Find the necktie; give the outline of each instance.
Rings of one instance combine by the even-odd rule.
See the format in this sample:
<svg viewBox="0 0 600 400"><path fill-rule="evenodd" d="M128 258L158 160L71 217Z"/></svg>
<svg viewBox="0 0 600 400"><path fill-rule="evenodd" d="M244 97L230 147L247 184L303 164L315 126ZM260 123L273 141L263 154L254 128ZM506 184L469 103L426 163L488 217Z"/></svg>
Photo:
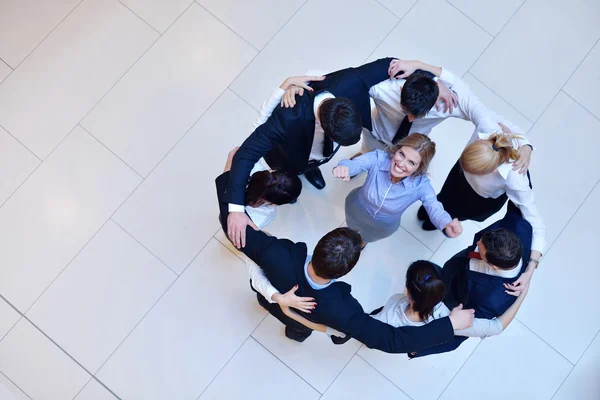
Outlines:
<svg viewBox="0 0 600 400"><path fill-rule="evenodd" d="M475 259L482 260L482 258L479 252L469 252L468 257L470 259Z"/></svg>
<svg viewBox="0 0 600 400"><path fill-rule="evenodd" d="M392 141L392 144L395 144L402 139L407 136L408 136L410 130L412 126L412 122L409 121L408 116L405 116Z"/></svg>

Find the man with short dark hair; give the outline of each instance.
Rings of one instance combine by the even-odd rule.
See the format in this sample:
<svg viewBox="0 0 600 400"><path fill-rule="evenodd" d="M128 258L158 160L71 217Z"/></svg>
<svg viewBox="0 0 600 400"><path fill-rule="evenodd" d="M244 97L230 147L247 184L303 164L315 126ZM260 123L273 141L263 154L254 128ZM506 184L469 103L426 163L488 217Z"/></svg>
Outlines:
<svg viewBox="0 0 600 400"><path fill-rule="evenodd" d="M281 293L286 293L296 286L299 295L314 298L317 303L316 308L310 313L301 314L314 322L324 324L346 334L348 339L353 337L369 347L392 353L402 353L418 351L453 339L453 329L464 329L473 323L472 310L454 310L449 317L439 319L421 327L403 327L395 328L370 317L351 294L351 287L347 283L336 280L352 270L360 257L362 239L358 233L348 228L338 228L325 235L317 244L312 256L308 253L306 244L274 237L247 227L246 232L246 245L242 250L247 256L260 266L273 286ZM286 316L277 304L257 293L258 302L274 316L286 326L285 333L288 338L301 342L305 340L312 331ZM219 200L221 225L225 231L227 225L228 205L225 200L229 171L216 178L217 193Z"/></svg>

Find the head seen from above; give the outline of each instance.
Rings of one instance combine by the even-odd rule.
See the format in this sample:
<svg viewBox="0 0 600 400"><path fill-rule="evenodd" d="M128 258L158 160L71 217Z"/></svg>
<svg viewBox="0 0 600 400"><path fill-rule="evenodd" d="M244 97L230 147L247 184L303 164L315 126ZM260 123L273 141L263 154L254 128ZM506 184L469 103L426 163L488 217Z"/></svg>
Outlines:
<svg viewBox="0 0 600 400"><path fill-rule="evenodd" d="M519 237L514 233L504 228L500 228L485 233L477 243L478 248L482 259L494 269L505 270L510 270L517 267L521 259L523 252L523 244Z"/></svg>
<svg viewBox="0 0 600 400"><path fill-rule="evenodd" d="M296 174L285 171L260 171L253 174L250 178L246 193L246 205L253 207L257 207L267 204L281 205L290 203L299 197L302 189L302 184L300 179Z"/></svg>
<svg viewBox="0 0 600 400"><path fill-rule="evenodd" d="M443 300L445 293L445 286L434 264L428 261L422 260L411 263L406 274L406 294L409 299L411 310L418 315L422 322L431 317L437 304Z"/></svg>
<svg viewBox="0 0 600 400"><path fill-rule="evenodd" d="M431 141L429 137L418 133L414 133L402 139L395 145L391 147L388 151L392 159L390 169L391 178L401 179L411 175L419 176L427 172L429 165L435 154L436 148L435 142Z"/></svg>
<svg viewBox="0 0 600 400"><path fill-rule="evenodd" d="M311 263L315 273L319 277L325 279L336 279L345 275L351 271L359 260L362 242L362 238L358 232L349 228L337 228L328 233L319 240L314 250Z"/></svg>
<svg viewBox="0 0 600 400"><path fill-rule="evenodd" d="M431 77L422 75L417 73L413 73L406 80L401 90L401 109L408 118L410 122L423 117L435 106L439 93L439 89L437 84Z"/></svg>
<svg viewBox="0 0 600 400"><path fill-rule="evenodd" d="M493 172L501 165L512 160L518 160L519 154L517 150L513 148L512 139L516 138L519 136L502 134L493 134L487 139L480 139L468 145L463 151L459 159L461 167L463 170L474 175L486 175Z"/></svg>
<svg viewBox="0 0 600 400"><path fill-rule="evenodd" d="M343 146L349 146L355 144L360 140L362 129L362 122L359 110L354 103L345 97L327 99L322 102L318 110L319 122L325 133L335 142Z"/></svg>

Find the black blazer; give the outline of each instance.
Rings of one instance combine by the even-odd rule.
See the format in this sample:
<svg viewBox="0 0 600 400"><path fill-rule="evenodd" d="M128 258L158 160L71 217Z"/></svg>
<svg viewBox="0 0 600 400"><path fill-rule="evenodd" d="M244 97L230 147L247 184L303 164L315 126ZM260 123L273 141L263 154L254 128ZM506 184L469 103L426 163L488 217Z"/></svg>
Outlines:
<svg viewBox="0 0 600 400"><path fill-rule="evenodd" d="M305 243L295 243L286 239L279 239L248 227L246 231L246 246L242 251L261 267L273 285L282 293L289 291L294 285L298 284L298 296L314 297L318 305L311 314L302 314L307 318L315 322L324 324L355 338L369 347L391 353L404 353L416 351L453 339L453 329L448 317L439 319L421 327L394 327L376 320L365 313L358 301L351 294L351 286L343 282L336 282L321 290L314 290L307 281L304 272L304 266L307 255L307 247ZM219 219L225 232L227 228L228 205L225 200L229 172L225 172L216 179L216 184L220 210Z"/></svg>
<svg viewBox="0 0 600 400"><path fill-rule="evenodd" d="M444 266L442 273L443 279L447 286L447 295L445 301L446 305L450 308L462 303L467 308L475 308L475 317L490 319L502 315L514 302L517 298L506 293L503 284L514 282L526 269L530 255L532 240L532 227L522 216L517 207L509 203L508 211L504 218L477 233L474 238L473 244L450 259ZM514 278L504 278L471 271L469 265L468 253L474 250L478 242L484 233L499 228L504 228L513 232L521 239L523 245L522 266L518 276Z"/></svg>
<svg viewBox="0 0 600 400"><path fill-rule="evenodd" d="M348 68L328 74L325 80L311 83L315 92L305 92L304 96L296 96L296 105L292 108L277 106L267 121L256 129L242 144L233 159L229 183L230 189L225 198L226 202L243 205L245 197L245 191L251 169L259 159L271 151L276 149L279 156L284 158L285 169L299 174L304 172L307 166L314 137L315 117L313 108L315 95L327 90L337 97L345 97L350 99L359 109L363 125L366 129L372 129L369 91L370 87L387 79L389 65L393 58L385 58L354 68Z"/></svg>

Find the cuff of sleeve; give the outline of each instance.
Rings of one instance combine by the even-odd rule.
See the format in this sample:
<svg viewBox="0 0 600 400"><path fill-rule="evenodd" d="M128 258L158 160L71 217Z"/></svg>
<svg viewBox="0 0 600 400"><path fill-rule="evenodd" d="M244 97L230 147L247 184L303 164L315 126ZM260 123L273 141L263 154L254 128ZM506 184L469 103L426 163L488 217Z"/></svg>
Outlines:
<svg viewBox="0 0 600 400"><path fill-rule="evenodd" d="M456 78L454 74L448 70L444 68L443 67L439 79L450 88L453 84L454 86L455 80Z"/></svg>
<svg viewBox="0 0 600 400"><path fill-rule="evenodd" d="M277 293L279 293L275 288L271 287L272 288L267 288L265 291L267 301L272 304L272 303L276 303L274 302L276 301L272 300L272 296Z"/></svg>
<svg viewBox="0 0 600 400"><path fill-rule="evenodd" d="M452 218L448 215L448 217L442 219L442 222L437 226L439 230L443 232L445 234L444 230L447 225L451 222L452 222Z"/></svg>
<svg viewBox="0 0 600 400"><path fill-rule="evenodd" d="M228 204L228 211L231 212L244 212L245 210L244 206L243 205L231 204L232 203Z"/></svg>
<svg viewBox="0 0 600 400"><path fill-rule="evenodd" d="M540 240L536 240L535 237L532 241L531 251L537 251L541 253L543 256L545 253L545 243L544 243Z"/></svg>

